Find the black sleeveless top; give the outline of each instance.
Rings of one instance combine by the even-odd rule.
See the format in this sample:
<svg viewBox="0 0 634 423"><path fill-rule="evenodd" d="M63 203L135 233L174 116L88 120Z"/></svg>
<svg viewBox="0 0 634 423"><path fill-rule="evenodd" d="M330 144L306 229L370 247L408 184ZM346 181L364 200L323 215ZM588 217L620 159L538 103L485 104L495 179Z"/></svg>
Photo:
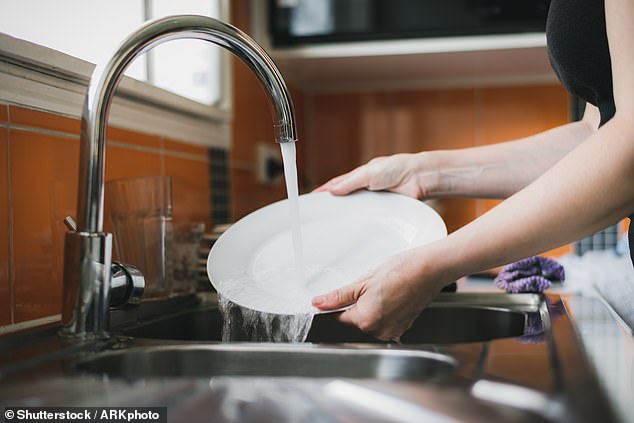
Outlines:
<svg viewBox="0 0 634 423"><path fill-rule="evenodd" d="M613 94L613 85L609 46L606 31L604 0L551 0L546 29L548 52L551 64L562 83L569 92L598 107L601 115L600 125L604 124L612 118L616 111ZM630 250L630 255L634 264L634 223L631 223L628 235Z"/></svg>
<svg viewBox="0 0 634 423"><path fill-rule="evenodd" d="M549 57L553 68L564 86L569 92L598 107L601 114L601 126L613 117L616 111L613 97L612 74L609 48L606 31L604 0L551 0L546 30Z"/></svg>

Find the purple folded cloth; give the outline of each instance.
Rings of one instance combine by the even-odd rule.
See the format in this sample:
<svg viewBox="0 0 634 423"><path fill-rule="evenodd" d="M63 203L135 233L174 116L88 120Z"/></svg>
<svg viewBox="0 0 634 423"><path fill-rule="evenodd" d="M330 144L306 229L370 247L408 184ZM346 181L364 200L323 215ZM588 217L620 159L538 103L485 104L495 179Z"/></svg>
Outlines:
<svg viewBox="0 0 634 423"><path fill-rule="evenodd" d="M551 286L552 281L562 281L566 278L563 266L553 260L539 256L533 256L508 265L501 270L495 280L496 286L510 293L525 293L529 292L536 293L542 292Z"/></svg>

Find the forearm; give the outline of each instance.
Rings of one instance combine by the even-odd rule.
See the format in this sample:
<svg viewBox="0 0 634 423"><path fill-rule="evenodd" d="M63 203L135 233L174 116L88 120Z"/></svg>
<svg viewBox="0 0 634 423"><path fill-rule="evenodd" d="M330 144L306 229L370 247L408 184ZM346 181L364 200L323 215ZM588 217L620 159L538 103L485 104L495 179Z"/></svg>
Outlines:
<svg viewBox="0 0 634 423"><path fill-rule="evenodd" d="M555 247L573 241L616 222L634 211L634 149L634 125L622 119L614 118L586 141L581 144L535 181L484 215L452 234L446 239L422 248L431 256L437 267L439 278L448 282L462 276L511 262Z"/></svg>
<svg viewBox="0 0 634 423"><path fill-rule="evenodd" d="M434 197L461 196L484 198L506 198L525 187L550 168L580 143L594 132L591 126L583 120L558 127L533 136L514 141L485 146L455 150L446 150L421 153L421 162L426 163L426 172L432 170L434 183L427 196ZM429 174L420 176L431 178Z"/></svg>

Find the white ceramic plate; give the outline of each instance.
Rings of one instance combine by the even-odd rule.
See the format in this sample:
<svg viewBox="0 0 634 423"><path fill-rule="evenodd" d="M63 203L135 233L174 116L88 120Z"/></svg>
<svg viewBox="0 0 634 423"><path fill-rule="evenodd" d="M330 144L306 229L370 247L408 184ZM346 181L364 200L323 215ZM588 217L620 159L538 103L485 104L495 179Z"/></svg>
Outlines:
<svg viewBox="0 0 634 423"><path fill-rule="evenodd" d="M230 227L215 243L208 256L207 271L212 285L224 297L241 306L267 313L284 314L297 314L317 311L311 304L311 298L352 282L391 256L405 250L443 238L447 234L444 222L433 209L420 201L394 193L361 191L347 196L334 196L326 192L301 195L299 201L305 270L304 280L295 269L288 200L279 201L249 214Z"/></svg>

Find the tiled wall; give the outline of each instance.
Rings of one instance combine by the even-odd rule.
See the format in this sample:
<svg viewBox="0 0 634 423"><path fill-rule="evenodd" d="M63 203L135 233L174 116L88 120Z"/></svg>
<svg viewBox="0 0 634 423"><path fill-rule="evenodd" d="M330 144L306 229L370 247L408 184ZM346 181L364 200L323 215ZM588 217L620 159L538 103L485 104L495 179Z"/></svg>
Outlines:
<svg viewBox="0 0 634 423"><path fill-rule="evenodd" d="M0 105L0 216L0 326L59 314L62 294L62 266L64 227L62 220L67 215L74 215L76 206L79 146L79 120L39 111L13 106ZM106 160L106 181L119 178L152 175L169 175L173 177L173 205L175 221L201 221L211 226L211 206L209 153L207 148L189 145L172 139L109 127ZM105 231L111 231L108 213L106 209Z"/></svg>
<svg viewBox="0 0 634 423"><path fill-rule="evenodd" d="M317 185L374 157L402 152L416 152L426 150L462 148L495 143L527 136L568 122L568 97L563 88L553 85L535 86L418 90L306 96L306 108L311 113L305 116L308 133L303 134L308 178L311 186ZM492 207L497 201L462 199L444 199L440 201L443 216L450 231L457 229Z"/></svg>
<svg viewBox="0 0 634 423"><path fill-rule="evenodd" d="M9 130L5 127L0 127L0 325L5 325L11 323L12 310L11 297L10 264L10 250L8 192L8 142ZM0 105L0 125L7 122L8 107L4 105Z"/></svg>

